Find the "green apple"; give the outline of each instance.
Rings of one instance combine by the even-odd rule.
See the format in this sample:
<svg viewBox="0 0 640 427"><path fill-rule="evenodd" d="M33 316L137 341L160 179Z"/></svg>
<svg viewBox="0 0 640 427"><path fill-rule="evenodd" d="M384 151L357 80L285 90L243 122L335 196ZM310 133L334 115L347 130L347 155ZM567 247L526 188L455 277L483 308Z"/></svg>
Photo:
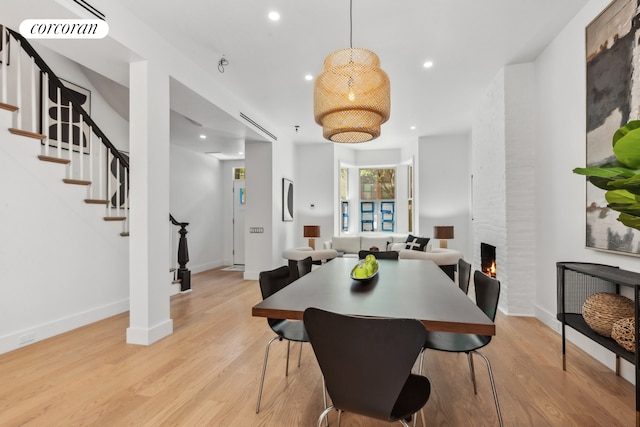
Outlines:
<svg viewBox="0 0 640 427"><path fill-rule="evenodd" d="M365 267L359 265L355 267L353 271L353 275L356 279L357 278L363 279L368 277L368 273Z"/></svg>

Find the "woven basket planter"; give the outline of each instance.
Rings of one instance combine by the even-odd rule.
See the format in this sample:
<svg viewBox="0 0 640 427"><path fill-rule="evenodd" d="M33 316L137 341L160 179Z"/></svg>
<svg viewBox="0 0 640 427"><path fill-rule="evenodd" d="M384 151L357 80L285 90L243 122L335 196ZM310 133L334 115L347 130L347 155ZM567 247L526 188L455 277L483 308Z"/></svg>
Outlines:
<svg viewBox="0 0 640 427"><path fill-rule="evenodd" d="M634 316L634 304L632 300L621 295L609 293L595 293L590 296L584 301L582 313L584 319L589 327L599 334L610 338L613 325L616 321Z"/></svg>
<svg viewBox="0 0 640 427"><path fill-rule="evenodd" d="M611 336L618 344L626 350L630 352L635 353L635 322L633 317L629 318L625 318L617 321L613 324Z"/></svg>

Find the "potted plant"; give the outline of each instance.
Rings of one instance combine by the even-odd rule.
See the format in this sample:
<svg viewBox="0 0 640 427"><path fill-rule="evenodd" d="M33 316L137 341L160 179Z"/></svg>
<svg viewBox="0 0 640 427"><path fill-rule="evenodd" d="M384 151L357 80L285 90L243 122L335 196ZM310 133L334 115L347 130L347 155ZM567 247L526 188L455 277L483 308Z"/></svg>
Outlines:
<svg viewBox="0 0 640 427"><path fill-rule="evenodd" d="M634 120L619 128L613 135L612 144L613 154L617 160L597 166L573 169L574 173L586 176L593 185L606 191L605 196L609 208L619 212L618 221L629 227L640 230L640 120Z"/></svg>

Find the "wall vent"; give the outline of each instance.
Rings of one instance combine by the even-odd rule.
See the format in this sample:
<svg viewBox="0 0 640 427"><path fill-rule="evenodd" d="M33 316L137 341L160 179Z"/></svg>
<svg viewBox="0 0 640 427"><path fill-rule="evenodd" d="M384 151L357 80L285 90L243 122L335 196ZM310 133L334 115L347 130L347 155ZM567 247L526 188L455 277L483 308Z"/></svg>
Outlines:
<svg viewBox="0 0 640 427"><path fill-rule="evenodd" d="M241 111L239 116L251 124L276 141L278 140L277 136L267 130L252 119L243 113Z"/></svg>
<svg viewBox="0 0 640 427"><path fill-rule="evenodd" d="M104 20L106 19L106 16L101 12L87 2L83 0L73 0L74 2L86 10L99 19Z"/></svg>

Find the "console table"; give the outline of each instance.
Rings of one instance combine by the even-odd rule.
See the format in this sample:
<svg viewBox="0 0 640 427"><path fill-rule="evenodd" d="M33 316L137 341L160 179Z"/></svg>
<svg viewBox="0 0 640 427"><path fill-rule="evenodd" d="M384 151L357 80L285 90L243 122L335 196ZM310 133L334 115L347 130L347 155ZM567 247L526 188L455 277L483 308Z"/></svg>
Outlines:
<svg viewBox="0 0 640 427"><path fill-rule="evenodd" d="M601 264L574 262L557 262L557 317L562 325L562 340L563 370L566 370L566 338L565 329L567 325L613 352L616 356L616 375L619 375L620 357L635 365L636 403L636 426L640 427L640 373L638 369L640 365L640 351L638 339L638 334L640 298L640 273L623 270L617 267ZM624 349L614 339L602 336L591 329L585 321L582 315L582 306L586 298L597 292L620 293L620 286L631 288L634 296L636 341L635 345L635 354Z"/></svg>

